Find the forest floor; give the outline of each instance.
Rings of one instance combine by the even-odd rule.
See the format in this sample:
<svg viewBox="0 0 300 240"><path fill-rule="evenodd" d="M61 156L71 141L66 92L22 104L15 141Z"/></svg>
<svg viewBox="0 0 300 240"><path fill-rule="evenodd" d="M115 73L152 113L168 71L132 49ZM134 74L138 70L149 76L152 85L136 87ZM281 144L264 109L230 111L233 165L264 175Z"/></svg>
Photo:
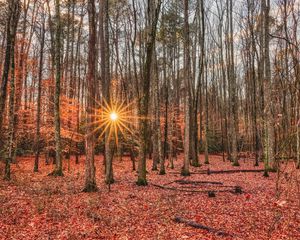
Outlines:
<svg viewBox="0 0 300 240"><path fill-rule="evenodd" d="M96 157L97 179L99 193L85 193L81 191L84 184L84 156L80 160L80 165L75 165L71 159L70 170L64 169L64 177L52 177L46 175L52 171L53 165L46 166L42 159L39 173L33 173L33 158L18 158L18 165L12 166L12 181L6 182L0 179L0 239L42 239L135 239L200 239L300 239L300 207L299 186L300 170L294 170L292 161L283 167L284 174L271 173L269 178L262 177L263 172L245 172L214 174L207 175L203 170L254 169L262 169L263 163L258 167L253 167L253 160L240 160L241 167L232 167L229 162L223 162L221 156L210 156L211 165L203 165L199 168L191 168L191 172L196 173L184 178L179 174L182 163L182 156L175 163L175 169L167 169L167 174L162 176L155 172L151 171L151 160L148 166L148 179L149 185L145 187L138 187L135 183L137 176L136 172L131 170L131 162L125 156L122 161L115 159L114 166L115 184L111 185L110 193L104 179L102 157ZM211 231L196 228L174 221L176 217L212 228ZM243 194L234 193L234 186L241 186ZM215 191L216 197L208 197L208 190ZM3 166L1 162L0 169L2 174ZM199 158L203 163L203 155ZM161 188L152 184L165 187Z"/></svg>

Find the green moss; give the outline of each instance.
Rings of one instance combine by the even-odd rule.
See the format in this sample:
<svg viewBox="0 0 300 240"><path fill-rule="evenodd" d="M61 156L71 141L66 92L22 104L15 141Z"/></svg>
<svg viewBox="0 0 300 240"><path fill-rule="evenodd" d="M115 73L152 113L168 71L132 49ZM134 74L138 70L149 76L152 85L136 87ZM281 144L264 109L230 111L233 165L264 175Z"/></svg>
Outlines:
<svg viewBox="0 0 300 240"><path fill-rule="evenodd" d="M61 171L63 170L57 169L59 170L54 170L54 171L48 174L48 176L54 176L55 177L60 176L64 176L63 172Z"/></svg>
<svg viewBox="0 0 300 240"><path fill-rule="evenodd" d="M34 168L34 172L38 172L38 168L35 164Z"/></svg>
<svg viewBox="0 0 300 240"><path fill-rule="evenodd" d="M106 179L105 182L107 184L113 184L115 182L114 178L109 178L111 179Z"/></svg>
<svg viewBox="0 0 300 240"><path fill-rule="evenodd" d="M263 176L265 177L269 177L268 171L266 170L265 169Z"/></svg>
<svg viewBox="0 0 300 240"><path fill-rule="evenodd" d="M157 171L158 170L157 166L153 166L152 169L152 171Z"/></svg>
<svg viewBox="0 0 300 240"><path fill-rule="evenodd" d="M142 178L138 178L138 181L135 183L139 186L147 186L148 185L147 180Z"/></svg>
<svg viewBox="0 0 300 240"><path fill-rule="evenodd" d="M181 172L181 175L184 176L190 176L190 172L187 170L186 170L183 168Z"/></svg>
<svg viewBox="0 0 300 240"><path fill-rule="evenodd" d="M5 170L4 179L4 180L9 181L11 178L11 172L10 168L11 158L6 158Z"/></svg>
<svg viewBox="0 0 300 240"><path fill-rule="evenodd" d="M277 168L275 167L269 167L268 170L268 172L277 172Z"/></svg>
<svg viewBox="0 0 300 240"><path fill-rule="evenodd" d="M232 167L233 166L237 167L240 166L239 162L237 161L236 161L232 163Z"/></svg>
<svg viewBox="0 0 300 240"><path fill-rule="evenodd" d="M201 167L201 164L199 162L195 162L191 164L193 165L191 166L196 167Z"/></svg>
<svg viewBox="0 0 300 240"><path fill-rule="evenodd" d="M92 182L88 182L90 183L87 183L85 187L82 191L85 192L96 192L98 191L98 187L97 187L96 183Z"/></svg>

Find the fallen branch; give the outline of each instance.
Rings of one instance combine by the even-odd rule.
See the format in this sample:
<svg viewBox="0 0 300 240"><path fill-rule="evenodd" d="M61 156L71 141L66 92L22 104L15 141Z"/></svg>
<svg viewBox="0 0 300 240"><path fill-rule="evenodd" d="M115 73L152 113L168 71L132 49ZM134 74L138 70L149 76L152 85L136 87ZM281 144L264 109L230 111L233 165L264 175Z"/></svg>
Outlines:
<svg viewBox="0 0 300 240"><path fill-rule="evenodd" d="M189 174L223 174L240 173L255 173L264 172L264 170L262 169L247 169L225 170L211 170L207 169L209 170L204 170L196 172L192 172ZM179 172L168 172L171 174L182 174Z"/></svg>
<svg viewBox="0 0 300 240"><path fill-rule="evenodd" d="M177 216L178 217L175 217L174 221L178 223L183 223L191 227L193 227L199 229L205 230L209 232L214 233L219 236L232 236L232 235L228 233L218 229L213 228L200 224L197 223L193 221L187 220Z"/></svg>
<svg viewBox="0 0 300 240"><path fill-rule="evenodd" d="M212 190L195 190L187 189L183 189L172 187L170 187L162 185L155 184L151 183L151 185L152 185L159 188L164 189L178 191L186 192L203 193L207 193L212 192ZM234 191L228 190L213 190L214 193L215 192L229 192L234 193Z"/></svg>
<svg viewBox="0 0 300 240"><path fill-rule="evenodd" d="M199 185L206 184L220 185L224 185L223 184L222 182L204 181L192 181L181 179L179 180L175 180L174 182L184 185L187 184Z"/></svg>
<svg viewBox="0 0 300 240"><path fill-rule="evenodd" d="M230 173L253 173L264 172L264 169L241 169L239 170L218 170L220 171L215 170L211 170L203 171L203 174L210 172L208 173L212 174L221 174L225 173L223 174Z"/></svg>

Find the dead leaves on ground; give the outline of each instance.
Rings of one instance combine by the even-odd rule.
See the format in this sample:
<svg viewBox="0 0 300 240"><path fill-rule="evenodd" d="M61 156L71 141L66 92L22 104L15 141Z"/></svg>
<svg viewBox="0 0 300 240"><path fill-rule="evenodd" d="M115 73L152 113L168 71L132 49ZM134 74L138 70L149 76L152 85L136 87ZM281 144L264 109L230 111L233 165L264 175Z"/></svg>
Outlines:
<svg viewBox="0 0 300 240"><path fill-rule="evenodd" d="M97 181L100 192L87 194L81 192L84 181L84 158L78 166L72 163L70 173L65 168L65 178L55 178L47 176L53 166L42 165L39 173L32 174L33 158L25 158L19 159L18 167L13 167L13 179L10 183L0 180L0 239L98 239L300 239L299 196L295 185L290 186L288 181L280 184L281 195L276 197L275 192L277 175L273 172L270 178L265 178L258 172L223 174L195 174L185 178L175 174L160 175L156 172L151 171L151 161L149 161L149 170L148 179L149 183L171 187L175 190L158 188L150 184L146 187L135 186L136 172L131 171L131 162L126 157L121 161L115 160L114 170L116 183L112 185L112 191L108 192L107 187L104 183L102 157L97 157ZM174 221L176 216L216 229L220 229L230 235L222 236L202 229L196 229ZM221 157L211 155L209 169L214 170L229 170L234 169L229 162L222 162ZM199 192L229 188L228 187L239 186L243 189L243 194L233 194L229 192L216 191L216 197L212 198ZM239 169L255 169L252 161L243 161ZM179 172L182 162L181 157L175 164L175 170ZM198 190L196 191L175 191L177 189ZM202 166L201 170L207 170L208 166ZM195 172L200 169L191 168Z"/></svg>

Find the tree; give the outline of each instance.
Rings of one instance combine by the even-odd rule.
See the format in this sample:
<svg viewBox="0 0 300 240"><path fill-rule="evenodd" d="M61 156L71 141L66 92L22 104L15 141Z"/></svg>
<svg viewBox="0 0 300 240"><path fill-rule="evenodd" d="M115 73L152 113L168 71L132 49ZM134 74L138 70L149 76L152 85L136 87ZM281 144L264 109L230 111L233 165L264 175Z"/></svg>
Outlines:
<svg viewBox="0 0 300 240"><path fill-rule="evenodd" d="M111 92L110 62L109 39L109 4L108 0L102 0L102 10L103 26L101 26L103 33L103 39L101 48L102 68L103 90L103 96L108 105L112 105ZM109 135L109 131L108 129L105 134L105 174L106 172L105 182L108 184L114 183L113 172L113 167L112 160L113 162L114 152L115 148L113 139Z"/></svg>
<svg viewBox="0 0 300 240"><path fill-rule="evenodd" d="M234 49L233 26L233 4L232 0L230 0L226 3L228 4L227 9L228 7L228 26L229 24L228 34L227 38L229 39L228 42L228 61L229 65L228 68L229 90L230 102L229 100L230 108L229 106L230 112L229 116L230 118L230 135L232 140L231 143L231 161L233 162L233 166L239 166L238 158L237 139L238 124L237 109L237 89L235 69L234 60Z"/></svg>
<svg viewBox="0 0 300 240"><path fill-rule="evenodd" d="M86 150L85 173L85 186L83 191L88 192L94 192L98 190L96 183L94 158L95 138L92 128L92 124L95 118L94 116L95 102L94 104L95 94L95 75L96 59L95 55L96 35L96 19L95 0L89 0L88 3L89 30L88 55L88 64L87 85L87 89L88 93L86 97L87 105L87 122L86 145Z"/></svg>
<svg viewBox="0 0 300 240"><path fill-rule="evenodd" d="M35 149L35 155L34 172L38 172L39 166L40 145L40 135L41 115L41 99L42 87L43 67L44 55L45 35L45 17L44 13L41 14L43 14L42 18L43 20L40 33L40 38L41 36L40 43L40 53L39 64L38 83L38 88L37 105L36 124L36 130Z"/></svg>
<svg viewBox="0 0 300 240"><path fill-rule="evenodd" d="M9 3L9 10L7 24L7 39L5 59L4 67L4 71L2 79L0 101L0 132L2 132L3 117L4 113L4 108L6 96L8 78L9 74L10 69L10 88L9 107L9 126L8 131L9 133L7 154L5 164L5 171L4 180L10 180L10 164L12 159L14 143L13 141L14 129L14 123L15 117L14 113L15 105L15 53L14 49L15 47L16 35L19 18L21 5L19 1L16 0ZM10 67L11 65L11 71Z"/></svg>
<svg viewBox="0 0 300 240"><path fill-rule="evenodd" d="M6 25L6 44L4 64L3 71L1 86L0 93L0 138L3 139L2 132L3 127L4 111L7 93L7 86L9 78L10 67L12 63L12 59L13 57L16 38L16 35L19 18L21 5L19 0L14 0L12 1L8 1L8 11ZM0 140L0 144L3 146L2 140ZM0 149L1 151L1 146Z"/></svg>
<svg viewBox="0 0 300 240"><path fill-rule="evenodd" d="M190 129L190 125L191 97L190 88L191 90L190 77L190 52L189 47L190 49L189 38L189 21L188 23L189 15L189 5L188 0L184 0L184 55L184 83L185 95L184 100L185 116L185 120L184 125L185 123L184 134L184 165L182 169L181 175L186 176L190 175L189 167L190 163Z"/></svg>
<svg viewBox="0 0 300 240"><path fill-rule="evenodd" d="M140 151L140 155L138 163L138 176L137 185L141 185L143 186L147 185L146 174L146 156L147 152L148 132L148 107L150 94L151 66L152 66L153 54L155 44L157 24L159 16L161 5L161 0L155 1L148 0L147 5L148 22L148 26L146 40L146 56L145 63L143 69L142 84L142 88L141 97L139 103L139 114L140 118L139 123L139 127L141 136Z"/></svg>
<svg viewBox="0 0 300 240"><path fill-rule="evenodd" d="M55 136L55 143L56 159L56 163L55 168L51 175L56 176L63 176L62 166L61 149L61 140L60 117L60 103L61 81L61 49L62 51L61 42L61 31L60 6L60 0L55 0L55 22L56 26L55 33L55 44L54 42L55 50L55 84L54 107L54 114Z"/></svg>
<svg viewBox="0 0 300 240"><path fill-rule="evenodd" d="M264 75L265 89L264 90L266 98L265 113L265 119L264 117L265 124L265 128L264 133L265 131L264 148L264 157L265 169L264 176L268 176L268 171L272 168L276 168L275 164L274 147L274 109L272 95L272 84L271 73L270 58L269 35L270 19L269 15L270 7L270 0L262 0L261 10L263 14L264 18L264 32L263 39L264 37L263 53L262 60L263 58L265 73L264 71Z"/></svg>
<svg viewBox="0 0 300 240"><path fill-rule="evenodd" d="M163 158L162 154L161 137L161 128L160 115L160 111L161 111L159 102L160 98L159 89L159 82L157 61L155 61L153 69L152 68L153 73L154 83L153 82L154 88L153 88L154 116L154 121L153 126L154 124L153 131L153 165L152 169L153 171L158 170L156 165L160 163L160 170L164 171L164 161L162 164ZM156 54L154 60L158 60Z"/></svg>

